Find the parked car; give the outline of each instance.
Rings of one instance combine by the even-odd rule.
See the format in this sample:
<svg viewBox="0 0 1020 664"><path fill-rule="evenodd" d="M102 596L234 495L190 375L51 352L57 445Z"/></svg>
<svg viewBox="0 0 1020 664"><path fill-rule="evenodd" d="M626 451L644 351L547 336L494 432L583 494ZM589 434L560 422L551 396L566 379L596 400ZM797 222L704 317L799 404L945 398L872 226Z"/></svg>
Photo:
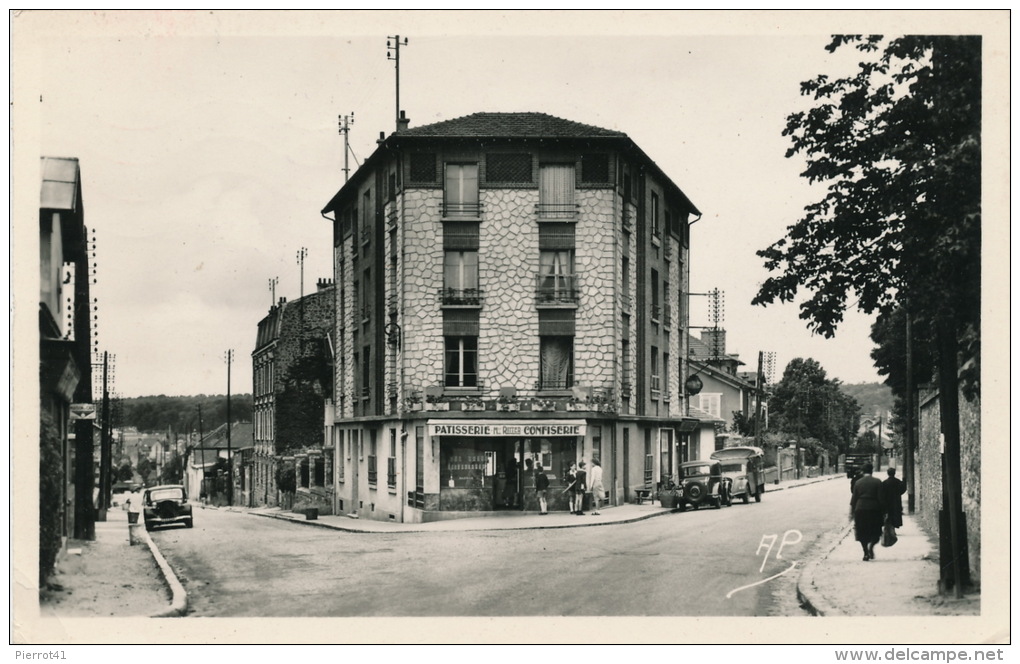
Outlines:
<svg viewBox="0 0 1020 664"><path fill-rule="evenodd" d="M193 520L192 505L188 503L185 488L181 485L161 485L146 489L143 493L142 500L145 529L150 531L155 527L180 523L189 528L193 527Z"/></svg>
<svg viewBox="0 0 1020 664"><path fill-rule="evenodd" d="M744 504L748 504L751 497L760 502L765 489L764 453L761 448L750 446L738 446L715 451L710 455L711 459L721 461L723 474L732 479L732 498L741 498Z"/></svg>
<svg viewBox="0 0 1020 664"><path fill-rule="evenodd" d="M681 511L685 510L688 505L696 509L703 504L713 504L717 509L724 505L728 506L732 505L731 491L732 479L723 475L720 461L710 460L687 461L680 465L680 484L678 488L678 506Z"/></svg>

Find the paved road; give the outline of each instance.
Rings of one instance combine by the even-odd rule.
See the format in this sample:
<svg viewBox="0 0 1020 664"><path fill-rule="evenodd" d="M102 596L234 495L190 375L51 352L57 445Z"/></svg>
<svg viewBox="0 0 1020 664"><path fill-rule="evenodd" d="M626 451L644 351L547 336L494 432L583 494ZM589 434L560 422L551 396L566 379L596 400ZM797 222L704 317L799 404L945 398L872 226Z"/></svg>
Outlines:
<svg viewBox="0 0 1020 664"><path fill-rule="evenodd" d="M809 555L811 548L846 521L848 496L846 482L834 480L766 494L762 503L670 514L635 523L583 528L511 531L373 534L341 532L243 514L212 510L197 510L194 529L160 530L152 534L187 588L192 616L518 616L541 615L584 616L742 616L799 615L791 595L796 571L765 582ZM777 560L785 533L787 542ZM769 551L769 535L776 537Z"/></svg>

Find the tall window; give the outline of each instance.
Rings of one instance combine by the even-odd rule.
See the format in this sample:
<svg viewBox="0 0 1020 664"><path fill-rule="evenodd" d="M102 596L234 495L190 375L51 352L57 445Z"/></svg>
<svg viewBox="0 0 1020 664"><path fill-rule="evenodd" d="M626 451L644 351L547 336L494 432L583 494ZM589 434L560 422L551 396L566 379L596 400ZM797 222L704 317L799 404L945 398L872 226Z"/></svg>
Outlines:
<svg viewBox="0 0 1020 664"><path fill-rule="evenodd" d="M651 196L650 212L652 233L653 237L657 238L661 238L661 228L659 216L659 199L657 194L653 192Z"/></svg>
<svg viewBox="0 0 1020 664"><path fill-rule="evenodd" d="M364 398L368 398L370 394L371 374L371 363L370 359L371 355L371 346L364 346L362 357L362 395Z"/></svg>
<svg viewBox="0 0 1020 664"><path fill-rule="evenodd" d="M563 302L575 302L577 297L574 270L574 250L545 250L540 252L540 267L538 289L538 301L542 303Z"/></svg>
<svg viewBox="0 0 1020 664"><path fill-rule="evenodd" d="M661 386L663 398L667 401L670 397L670 358L669 353L664 352L662 356L662 361Z"/></svg>
<svg viewBox="0 0 1020 664"><path fill-rule="evenodd" d="M478 275L478 251L446 250L444 261L444 283L443 304L479 304Z"/></svg>
<svg viewBox="0 0 1020 664"><path fill-rule="evenodd" d="M368 463L368 481L370 485L375 485L377 482L377 447L376 430L372 429L370 432L370 438L369 453L367 461Z"/></svg>
<svg viewBox="0 0 1020 664"><path fill-rule="evenodd" d="M566 389L573 386L573 336L541 336L540 341L540 389Z"/></svg>
<svg viewBox="0 0 1020 664"><path fill-rule="evenodd" d="M574 194L575 186L575 170L573 165L554 164L540 166L540 172L539 195L540 199L538 208L539 218L546 219L574 219L576 211Z"/></svg>
<svg viewBox="0 0 1020 664"><path fill-rule="evenodd" d="M663 307L662 319L665 326L671 326L672 310L670 300L670 290L668 281L664 281L662 289Z"/></svg>
<svg viewBox="0 0 1020 664"><path fill-rule="evenodd" d="M651 305L652 309L651 314L651 319L654 321L658 321L661 315L659 293L659 275L658 271L653 269L651 272L651 291L652 301Z"/></svg>
<svg viewBox="0 0 1020 664"><path fill-rule="evenodd" d="M396 487L396 449L397 433L396 429L392 428L389 431L389 454L387 460L387 485L390 489Z"/></svg>
<svg viewBox="0 0 1020 664"><path fill-rule="evenodd" d="M624 256L621 260L621 277L622 281L621 288L623 303L625 307L629 309L631 302L630 297L630 262L628 257Z"/></svg>
<svg viewBox="0 0 1020 664"><path fill-rule="evenodd" d="M479 213L478 171L477 164L447 164L444 192L444 217L461 217L476 218Z"/></svg>
<svg viewBox="0 0 1020 664"><path fill-rule="evenodd" d="M653 393L660 392L659 356L659 352L657 347L653 346L651 348L651 368L650 387Z"/></svg>
<svg viewBox="0 0 1020 664"><path fill-rule="evenodd" d="M699 399L698 408L703 411L708 413L717 418L721 416L721 393L702 393L696 396Z"/></svg>
<svg viewBox="0 0 1020 664"><path fill-rule="evenodd" d="M630 344L629 340L623 340L621 349L622 357L622 377L624 396L625 398L630 396L631 389L632 371L631 369Z"/></svg>
<svg viewBox="0 0 1020 664"><path fill-rule="evenodd" d="M445 387L478 387L477 364L477 337L445 337Z"/></svg>

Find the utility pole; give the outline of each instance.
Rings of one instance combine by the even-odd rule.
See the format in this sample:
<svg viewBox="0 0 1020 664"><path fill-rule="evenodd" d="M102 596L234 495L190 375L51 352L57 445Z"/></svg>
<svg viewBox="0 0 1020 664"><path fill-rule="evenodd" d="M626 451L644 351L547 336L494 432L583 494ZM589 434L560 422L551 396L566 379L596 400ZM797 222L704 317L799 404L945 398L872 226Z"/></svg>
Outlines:
<svg viewBox="0 0 1020 664"><path fill-rule="evenodd" d="M103 356L103 385L102 408L102 418L100 430L101 436L100 449L99 506L102 516L101 521L106 521L106 512L110 503L110 477L111 449L109 431L109 397L108 384L109 354L105 350Z"/></svg>
<svg viewBox="0 0 1020 664"><path fill-rule="evenodd" d="M301 348L303 352L304 331L303 316L303 312L304 304L303 300L304 292L303 288L304 268L304 263L308 253L308 249L302 246L297 253L297 263L300 267L300 284L299 313L300 324L299 329L299 339L301 343Z"/></svg>
<svg viewBox="0 0 1020 664"><path fill-rule="evenodd" d="M276 298L275 294L276 286L278 283L278 277L273 277L268 280L269 288L271 295L271 307L276 304Z"/></svg>
<svg viewBox="0 0 1020 664"><path fill-rule="evenodd" d="M231 440L231 376L232 348L227 353L226 359L227 363L227 390L226 413L226 432L228 471L227 498L228 506L232 506L233 482L233 470Z"/></svg>
<svg viewBox="0 0 1020 664"><path fill-rule="evenodd" d="M395 61L396 81L396 107L395 120L397 129L399 129L400 111L400 68L399 58L401 45L408 46L408 39L405 37L402 41L399 35L391 37L387 37L387 59Z"/></svg>
<svg viewBox="0 0 1020 664"><path fill-rule="evenodd" d="M353 111L348 115L338 116L339 128L339 132L344 138L344 166L343 170L345 175L345 183L349 178L349 161L348 163L349 145L348 136L350 129L350 125L354 123L354 113Z"/></svg>
<svg viewBox="0 0 1020 664"><path fill-rule="evenodd" d="M759 350L758 359L758 363L756 379L755 425L754 430L755 446L761 447L762 426L761 425L762 410L763 378L764 352Z"/></svg>

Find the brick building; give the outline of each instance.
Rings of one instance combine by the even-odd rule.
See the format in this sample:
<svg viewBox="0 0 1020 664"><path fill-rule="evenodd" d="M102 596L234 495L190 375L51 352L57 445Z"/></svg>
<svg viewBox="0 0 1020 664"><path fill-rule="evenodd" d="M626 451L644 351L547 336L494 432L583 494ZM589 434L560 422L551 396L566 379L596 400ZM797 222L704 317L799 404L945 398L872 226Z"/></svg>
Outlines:
<svg viewBox="0 0 1020 664"><path fill-rule="evenodd" d="M335 450L336 511L374 519L417 522L505 510L537 510L532 465L539 463L550 479L551 510L567 510L562 479L571 461L600 457L611 504L632 500L635 488L648 486L675 470L682 441L690 428L678 367L686 364L689 223L700 214L688 198L626 134L535 113L481 113L411 129L404 119L321 211L333 224L337 310L334 416L328 434Z"/></svg>
<svg viewBox="0 0 1020 664"><path fill-rule="evenodd" d="M331 280L318 280L316 291L290 303L283 297L259 323L255 348L252 353L253 373L253 447L249 461L241 469L241 478L248 482L241 494L250 506L276 506L280 500L277 489L276 470L279 463L293 465L299 481L295 503L313 505L329 513L333 504L332 489L325 481L316 483L316 478L327 476L332 463L332 450L323 448L324 413L332 395L332 369L335 289Z"/></svg>

